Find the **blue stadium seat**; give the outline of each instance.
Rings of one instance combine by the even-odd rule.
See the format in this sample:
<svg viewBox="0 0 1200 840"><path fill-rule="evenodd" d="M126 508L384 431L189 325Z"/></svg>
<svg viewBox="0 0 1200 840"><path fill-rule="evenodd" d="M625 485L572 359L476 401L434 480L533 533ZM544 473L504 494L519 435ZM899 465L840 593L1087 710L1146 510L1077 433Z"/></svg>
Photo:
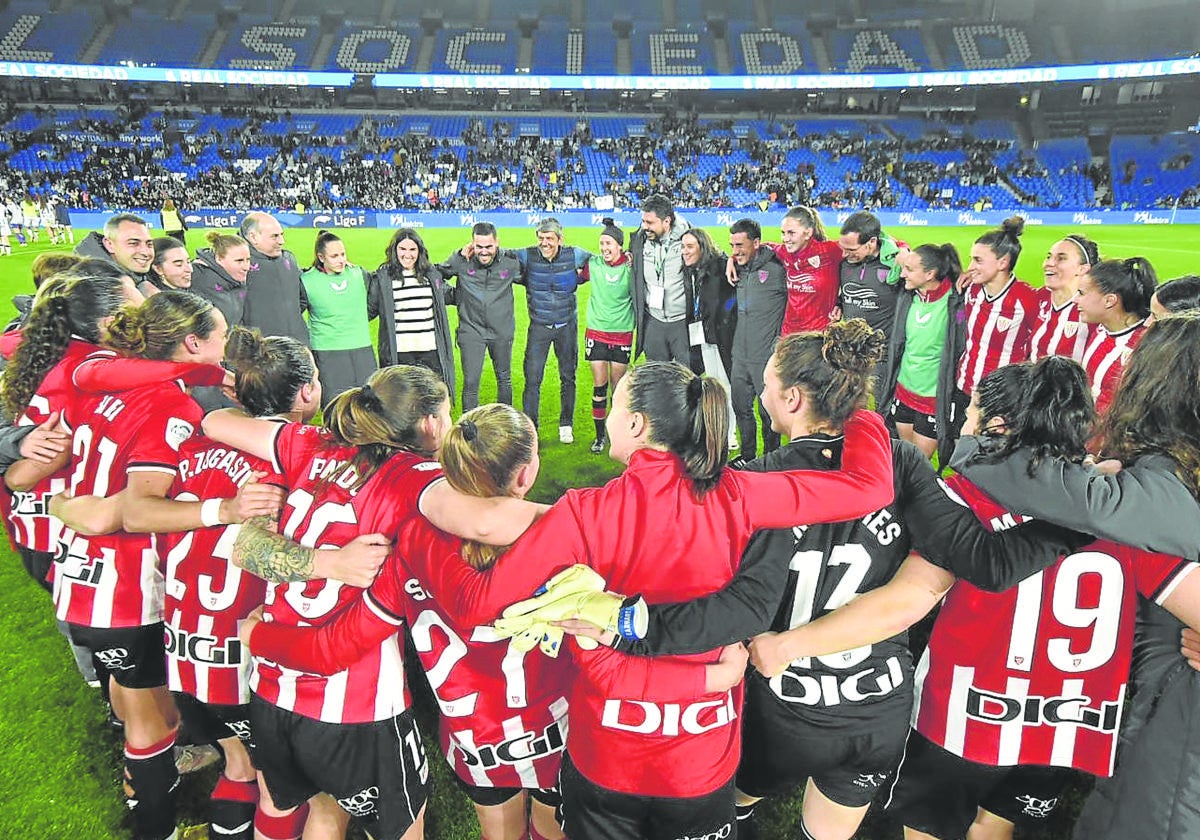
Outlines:
<svg viewBox="0 0 1200 840"><path fill-rule="evenodd" d="M0 13L0 31L22 38L21 53L0 51L0 61L41 61L71 63L77 60L79 53L100 24L94 7L74 5L65 14L47 11L48 3L31 0L16 0Z"/></svg>

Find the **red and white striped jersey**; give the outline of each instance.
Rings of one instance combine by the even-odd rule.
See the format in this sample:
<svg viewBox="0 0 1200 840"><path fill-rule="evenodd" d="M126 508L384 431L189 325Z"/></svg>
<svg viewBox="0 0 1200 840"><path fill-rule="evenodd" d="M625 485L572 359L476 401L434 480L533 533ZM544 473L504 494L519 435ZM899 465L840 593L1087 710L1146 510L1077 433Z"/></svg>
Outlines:
<svg viewBox="0 0 1200 840"><path fill-rule="evenodd" d="M340 445L325 429L287 422L276 433L273 466L290 489L281 520L281 533L308 547L341 547L361 533L397 533L400 522L416 513L421 490L441 475L434 461L431 468L419 468L431 462L406 452L395 455L360 487L356 447ZM403 671L402 648L394 635L346 671L327 677L286 668L255 656L250 688L265 701L298 714L331 723L358 723L390 719L408 707L410 698ZM267 593L265 620L297 626L316 626L328 622L344 605L359 598L363 590L333 580L320 579L272 586ZM373 530L364 531L359 523L371 523Z"/></svg>
<svg viewBox="0 0 1200 840"><path fill-rule="evenodd" d="M569 657L549 658L536 650L524 653L513 648L509 639L497 639L491 626L463 627L429 596L428 583L409 571L402 559L420 552L439 557L460 551L461 541L437 529L419 516L403 525L391 560L365 595L375 613L398 627L407 620L410 636L439 704L439 745L451 766L466 783L482 787L554 788L567 733L568 691L576 672Z"/></svg>
<svg viewBox="0 0 1200 840"><path fill-rule="evenodd" d="M839 272L842 255L840 247L836 241L820 241L812 239L799 252L791 253L781 244L770 246L785 268L788 296L787 305L780 335L804 331L822 331L829 325L829 314L838 304Z"/></svg>
<svg viewBox="0 0 1200 840"><path fill-rule="evenodd" d="M1054 306L1049 288L1036 289L1037 304L1036 321L1030 338L1028 360L1034 361L1047 356L1056 355L1069 357L1078 362L1082 362L1091 332L1090 326L1081 320L1079 311L1072 298L1060 306Z"/></svg>
<svg viewBox="0 0 1200 840"><path fill-rule="evenodd" d="M990 372L1000 367L1025 360L1029 349L1029 337L1035 322L1038 305L1034 291L1030 286L1014 278L997 296L989 297L982 285L971 286L964 296L967 324L966 348L960 361L956 383L960 391L970 395L980 380Z"/></svg>
<svg viewBox="0 0 1200 840"><path fill-rule="evenodd" d="M202 411L178 382L164 382L116 394L82 397L68 402L64 408L64 424L71 429L73 458L70 485L73 495L110 496L126 488L128 473L147 471L177 474L180 446L192 436L201 419ZM151 535L120 532L88 538L65 528L56 562L54 588L58 618L69 623L100 628L143 626L162 621L163 581Z"/></svg>
<svg viewBox="0 0 1200 840"><path fill-rule="evenodd" d="M1119 332L1110 333L1102 326L1096 327L1081 361L1088 374L1097 414L1104 415L1114 395L1126 363L1147 329L1147 321L1143 320Z"/></svg>
<svg viewBox="0 0 1200 840"><path fill-rule="evenodd" d="M65 491L69 477L68 470L45 478L29 490L13 492L9 520L12 537L16 543L34 551L56 552L64 527L62 522L49 514L47 509L49 497ZM78 393L72 382L72 376L77 366L92 353L102 350L98 346L73 338L68 344L62 358L46 374L24 413L16 420L17 426L38 425L46 421L53 412L61 410L67 401Z"/></svg>
<svg viewBox="0 0 1200 840"><path fill-rule="evenodd" d="M165 624L168 682L170 690L186 692L207 703L235 705L249 702L250 658L237 637L240 622L265 600L267 583L229 561L240 526L226 525L160 535L156 543L165 563ZM283 479L273 474L269 463L198 435L183 444L178 475L170 495L179 502L233 497L254 473L268 473L261 481L280 485Z"/></svg>
<svg viewBox="0 0 1200 840"><path fill-rule="evenodd" d="M1100 776L1111 776L1130 663L1138 593L1160 603L1196 565L1181 559L1142 551L1099 540L1001 593L988 593L958 580L945 598L924 657L918 667L914 727L933 742L966 759L995 767L1027 764L1071 767ZM946 482L963 498L986 526L995 531L1015 525L1015 518L959 475Z"/></svg>

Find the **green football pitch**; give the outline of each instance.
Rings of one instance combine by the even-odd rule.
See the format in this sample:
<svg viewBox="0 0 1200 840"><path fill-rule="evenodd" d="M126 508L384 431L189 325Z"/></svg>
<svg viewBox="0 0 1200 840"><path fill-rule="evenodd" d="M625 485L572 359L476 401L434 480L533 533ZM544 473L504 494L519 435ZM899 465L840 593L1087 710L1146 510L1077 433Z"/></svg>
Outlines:
<svg viewBox="0 0 1200 840"><path fill-rule="evenodd" d="M0 778L4 779L0 801L0 837L83 838L102 840L130 835L119 785L121 760L118 739L107 727L99 693L84 686L54 625L48 597L26 576L16 556L5 547L0 553ZM590 416L590 374L581 354L576 379L575 445L557 443L558 389L557 366L552 354L542 391L542 472L533 497L552 502L569 486L597 485L617 474L619 467L605 456L587 452L593 434ZM1194 226L1120 226L1083 229L1099 243L1104 257L1146 256L1154 264L1161 280L1200 271L1200 229ZM435 840L479 837L471 806L452 783L434 742L427 741L435 778L426 834ZM31 292L30 263L37 254L57 248L48 244L43 240L25 248L14 244L14 255L0 258L0 314L7 320L13 312L9 298ZM1024 249L1016 274L1034 285L1041 285L1041 261L1051 243L1074 229L1057 227L1029 227L1023 238ZM372 270L382 261L390 230L340 230L351 261ZM761 808L763 840L796 836L799 795ZM952 242L965 257L982 228L922 228L889 231L913 244ZM181 823L203 823L203 799L214 777L204 773L184 780ZM440 260L467 241L470 231L431 229L422 232L433 259ZM523 377L521 371L526 317L523 295L517 294L518 332L514 349L514 391L519 405ZM305 266L311 261L316 230L287 229L287 245ZM864 838L899 837L899 829L873 814L857 835ZM1074 791L1073 803L1041 837L1065 838L1083 789ZM599 228L568 228L564 242L595 251ZM501 246L515 248L536 244L532 229L501 229ZM495 381L485 364L481 400L495 399ZM187 243L193 251L203 245L203 231L191 231ZM727 249L727 230L709 229L716 242ZM427 713L421 720L426 733L434 732L435 719ZM580 290L580 313L585 312L587 285ZM778 242L777 227L764 231L765 238Z"/></svg>

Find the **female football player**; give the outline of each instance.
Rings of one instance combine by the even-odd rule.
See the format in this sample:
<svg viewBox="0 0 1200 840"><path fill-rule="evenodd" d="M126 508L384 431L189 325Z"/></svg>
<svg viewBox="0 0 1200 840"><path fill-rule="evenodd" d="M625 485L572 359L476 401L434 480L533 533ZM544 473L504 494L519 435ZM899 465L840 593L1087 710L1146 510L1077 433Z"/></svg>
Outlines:
<svg viewBox="0 0 1200 840"><path fill-rule="evenodd" d="M1094 329L1081 361L1088 373L1098 415L1103 417L1112 399L1126 361L1146 332L1157 281L1156 273L1148 261L1140 256L1123 260L1105 260L1098 263L1080 282L1076 304L1083 322L1093 325Z"/></svg>
<svg viewBox="0 0 1200 840"><path fill-rule="evenodd" d="M1036 322L1031 335L1028 358L1034 361L1048 355L1063 355L1081 362L1090 334L1089 326L1081 321L1079 310L1075 304L1078 290L1083 278L1101 259L1095 242L1080 234L1073 234L1053 243L1043 263L1044 285L1035 292L1038 303Z"/></svg>
<svg viewBox="0 0 1200 840"><path fill-rule="evenodd" d="M876 509L890 499L890 447L877 416L858 411L849 422L845 473L784 473L761 475L726 471L727 419L724 389L677 364L651 363L629 371L618 388L607 426L611 456L629 466L624 475L602 488L569 491L531 532L484 573L477 571L455 554L413 552L403 562L430 585L430 594L449 615L467 627L493 619L505 605L529 595L551 575L579 562L593 566L613 587L642 592L651 600L677 600L712 591L729 579L754 529L794 524L795 519L834 520ZM692 835L733 829L733 774L737 764L740 693L730 691L727 671L738 667L736 650L647 664L606 649L578 653L581 674L571 689L571 727L561 776L565 829L569 837L652 836L667 828ZM337 635L343 644L355 645L354 634L326 628L295 632L289 642L320 649ZM352 628L371 607L362 601L341 617ZM616 515L619 528L593 529L590 523ZM269 623L255 627L251 645L270 635Z"/></svg>

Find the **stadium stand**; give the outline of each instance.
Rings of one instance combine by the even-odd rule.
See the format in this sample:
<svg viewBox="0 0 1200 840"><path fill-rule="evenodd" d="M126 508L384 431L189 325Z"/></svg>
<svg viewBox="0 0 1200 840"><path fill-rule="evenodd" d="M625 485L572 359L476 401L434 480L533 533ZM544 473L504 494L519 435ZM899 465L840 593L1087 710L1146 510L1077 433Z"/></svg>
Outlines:
<svg viewBox="0 0 1200 840"><path fill-rule="evenodd" d="M1038 207L1088 210L1109 198L1108 171L1116 172L1110 201L1123 209L1194 203L1200 176L1198 135L1118 136L1111 143L1111 162L1095 163L1086 138L1072 137L1023 142L1013 121L995 118L953 123L918 117L811 117L786 121L755 119L650 119L640 116L472 116L450 113L409 113L379 117L357 113L255 111L191 115L150 111L131 117L110 108L13 111L0 129L0 159L10 167L19 192L87 195L90 206L129 206L150 201L168 187L188 207L304 204L317 210L369 206L390 209L564 208L590 206L598 195L612 195L619 205L631 207L656 188L686 189L689 204L766 209L807 202L830 207L893 207L900 210Z"/></svg>

